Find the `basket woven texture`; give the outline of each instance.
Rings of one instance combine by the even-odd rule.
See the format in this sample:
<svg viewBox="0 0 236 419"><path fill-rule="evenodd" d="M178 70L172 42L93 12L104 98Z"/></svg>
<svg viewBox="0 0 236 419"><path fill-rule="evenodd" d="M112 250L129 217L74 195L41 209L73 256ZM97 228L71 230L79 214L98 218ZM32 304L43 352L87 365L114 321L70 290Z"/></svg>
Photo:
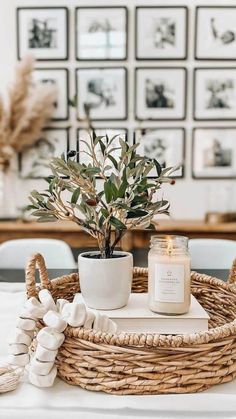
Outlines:
<svg viewBox="0 0 236 419"><path fill-rule="evenodd" d="M194 272L191 273L191 290L194 295L210 315L210 330L199 333L186 335L173 335L122 333L115 335L67 326L65 333L66 338L58 353L57 360L58 374L60 378L72 385L78 385L88 390L101 391L117 395L132 394L152 394L191 393L203 391L214 385L231 381L236 377L236 262L235 260L227 283L212 277ZM35 254L30 260L26 270L26 284L28 297L37 296L40 289L45 288L51 292L55 300L59 298L64 298L72 301L75 293L80 291L78 274L63 276L50 281L47 272L43 257L39 254ZM148 272L146 268L134 268L132 292L147 292L147 280ZM36 286L35 277L36 265L39 269L41 285Z"/></svg>

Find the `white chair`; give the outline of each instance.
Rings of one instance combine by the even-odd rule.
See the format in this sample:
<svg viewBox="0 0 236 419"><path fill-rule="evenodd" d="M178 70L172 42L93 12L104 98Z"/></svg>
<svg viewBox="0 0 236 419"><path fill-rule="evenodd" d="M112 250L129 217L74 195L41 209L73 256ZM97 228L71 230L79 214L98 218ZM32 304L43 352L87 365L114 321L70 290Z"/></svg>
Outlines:
<svg viewBox="0 0 236 419"><path fill-rule="evenodd" d="M236 257L236 241L219 239L191 239L189 242L189 248L191 259L192 269L229 269L232 265L233 261Z"/></svg>
<svg viewBox="0 0 236 419"><path fill-rule="evenodd" d="M27 261L32 254L37 253L41 253L45 259L46 267L50 269L74 269L76 266L72 252L68 244L61 240L49 239L21 239L17 240L13 240L7 241L0 245L0 268L5 269L25 269Z"/></svg>

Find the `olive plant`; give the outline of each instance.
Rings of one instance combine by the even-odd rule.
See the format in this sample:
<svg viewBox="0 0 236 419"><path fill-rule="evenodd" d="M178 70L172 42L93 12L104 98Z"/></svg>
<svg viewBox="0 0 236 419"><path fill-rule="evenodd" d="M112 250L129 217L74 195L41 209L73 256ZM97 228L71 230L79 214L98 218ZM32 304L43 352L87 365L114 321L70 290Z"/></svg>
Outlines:
<svg viewBox="0 0 236 419"><path fill-rule="evenodd" d="M158 198L158 193L163 183L175 183L170 176L176 168L167 168L163 169L156 159L152 159L142 156L137 153L138 144L130 145L120 136L115 136L111 138L107 136L97 136L94 132L89 135L89 140L79 139L85 149L79 153L86 153L87 163L78 162L76 151L71 151L65 155L52 159L50 166L52 174L47 179L48 187L42 194L35 190L31 192L30 198L31 204L29 208L33 215L37 217L39 222L62 220L73 221L97 240L101 258L111 258L116 246L127 231L139 226L146 228L151 227L151 219L157 214L168 214L169 204L166 200ZM156 178L149 179L148 174L155 169Z"/></svg>

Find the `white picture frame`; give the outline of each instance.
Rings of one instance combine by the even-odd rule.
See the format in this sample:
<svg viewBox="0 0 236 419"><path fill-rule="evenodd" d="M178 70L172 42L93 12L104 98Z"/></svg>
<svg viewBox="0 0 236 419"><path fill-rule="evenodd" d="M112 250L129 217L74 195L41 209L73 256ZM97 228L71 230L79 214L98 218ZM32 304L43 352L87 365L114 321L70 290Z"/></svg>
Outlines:
<svg viewBox="0 0 236 419"><path fill-rule="evenodd" d="M153 159L154 158L158 161L163 168L181 166L181 167L174 172L171 176L175 178L184 178L185 158L185 132L184 128L169 128L144 128L135 130L134 142L139 145L137 149L137 153L142 156ZM156 177L156 170L152 169L147 176L150 178Z"/></svg>
<svg viewBox="0 0 236 419"><path fill-rule="evenodd" d="M22 59L26 54L33 54L36 60L42 61L43 60L51 61L55 60L59 61L68 59L68 9L65 7L19 7L17 10L17 51L18 59Z"/></svg>
<svg viewBox="0 0 236 419"><path fill-rule="evenodd" d="M68 128L47 128L43 131L43 135L34 145L27 148L21 153L20 158L20 174L22 179L41 179L51 175L52 173L49 164L53 157L60 157L64 152L66 155L69 150L69 132Z"/></svg>
<svg viewBox="0 0 236 419"><path fill-rule="evenodd" d="M236 16L236 6L225 6L198 6L196 10L196 21L195 28L196 26L195 43L195 59L200 60L236 60L236 32L235 28Z"/></svg>
<svg viewBox="0 0 236 419"><path fill-rule="evenodd" d="M236 127L200 127L193 130L192 161L193 177L199 179L236 179Z"/></svg>
<svg viewBox="0 0 236 419"><path fill-rule="evenodd" d="M185 119L186 111L186 89L187 73L185 68L181 67L157 67L159 68L150 67L140 68L142 67L136 69L135 107L136 119L139 120L181 120Z"/></svg>
<svg viewBox="0 0 236 419"><path fill-rule="evenodd" d="M222 68L224 67L218 68L217 67L211 68L196 68L194 74L194 120L235 120L236 112L236 67Z"/></svg>
<svg viewBox="0 0 236 419"><path fill-rule="evenodd" d="M84 119L86 115L84 110L85 106L89 107L91 120L125 120L127 117L127 98L126 94L127 90L127 72L126 68L122 67L86 68L82 68L76 69L76 94L78 99L77 104L77 116L78 120Z"/></svg>
<svg viewBox="0 0 236 419"><path fill-rule="evenodd" d="M161 6L140 6L136 7L136 59L139 60L183 60L187 58L188 21L188 9L184 6Z"/></svg>
<svg viewBox="0 0 236 419"><path fill-rule="evenodd" d="M63 121L68 120L69 116L69 74L68 69L64 68L36 68L33 73L33 80L36 85L40 83L54 86L57 90L57 100L55 104L55 111L53 115L52 121Z"/></svg>
<svg viewBox="0 0 236 419"><path fill-rule="evenodd" d="M108 7L110 6L88 7L76 7L76 59L80 61L90 61L109 60L118 61L127 59L128 15L128 11L126 7L120 6Z"/></svg>

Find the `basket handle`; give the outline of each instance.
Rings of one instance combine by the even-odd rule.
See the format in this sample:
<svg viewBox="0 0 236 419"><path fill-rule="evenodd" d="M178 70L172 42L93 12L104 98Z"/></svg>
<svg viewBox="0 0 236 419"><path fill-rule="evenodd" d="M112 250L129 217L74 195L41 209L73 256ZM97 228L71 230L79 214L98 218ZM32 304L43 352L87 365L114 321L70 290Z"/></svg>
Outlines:
<svg viewBox="0 0 236 419"><path fill-rule="evenodd" d="M39 272L40 280L42 287L45 288L50 289L51 285L46 268L45 261L42 255L38 253L33 255L32 255L29 260L26 267L26 288L28 297L34 296L37 294L36 289L36 277L35 279L36 267L40 268L39 269Z"/></svg>
<svg viewBox="0 0 236 419"><path fill-rule="evenodd" d="M228 283L233 284L235 283L236 285L236 258L235 258L232 265L229 276L228 281Z"/></svg>

